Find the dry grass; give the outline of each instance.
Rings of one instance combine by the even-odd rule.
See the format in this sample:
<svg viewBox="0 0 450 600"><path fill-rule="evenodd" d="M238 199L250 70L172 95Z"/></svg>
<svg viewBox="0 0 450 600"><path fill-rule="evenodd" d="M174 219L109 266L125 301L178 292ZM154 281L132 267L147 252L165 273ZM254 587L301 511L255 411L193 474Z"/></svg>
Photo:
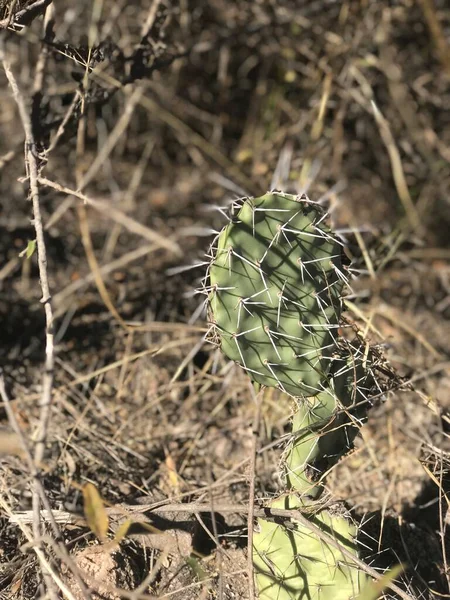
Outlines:
<svg viewBox="0 0 450 600"><path fill-rule="evenodd" d="M0 436L1 474L0 598L27 600L44 596L44 581L50 597L85 598L247 598L247 504L253 486L257 503L279 490L277 441L287 430L290 405L269 394L261 405L256 458L253 462L255 402L245 376L203 340L207 324L192 293L202 269L167 276L168 269L202 261L210 230L221 227L222 215L209 209L241 194L257 194L276 184L292 191L308 186L312 199L329 198L335 226L345 230L359 279L354 282L347 313L371 343L384 343L387 358L405 384L373 408L354 452L340 461L327 480L328 491L348 504L363 522L361 533L369 564L382 570L400 561L408 566L400 584L412 598L441 598L449 595L447 526L450 442L450 278L448 234L450 225L449 18L445 0L303 2L294 11L292 2L134 2L101 0L41 5L46 19L29 11L34 2L0 2L1 44L31 118L34 146L26 146L40 171L37 181L55 326L55 368L45 445L39 445L45 336L45 323L37 260L21 254L36 234L32 225L24 151L25 131L4 72L0 69L0 265L1 367L5 384ZM83 485L93 483L108 506L110 528L106 545L99 545L82 516ZM139 522L119 544L114 538L127 517ZM53 510L37 521L28 515L33 502ZM23 436L31 458L10 426L15 420Z"/></svg>

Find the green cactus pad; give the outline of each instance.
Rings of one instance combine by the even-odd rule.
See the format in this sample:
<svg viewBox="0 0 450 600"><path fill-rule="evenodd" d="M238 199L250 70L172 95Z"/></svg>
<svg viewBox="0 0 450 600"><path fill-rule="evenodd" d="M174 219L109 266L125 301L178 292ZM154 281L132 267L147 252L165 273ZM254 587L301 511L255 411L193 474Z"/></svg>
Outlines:
<svg viewBox="0 0 450 600"><path fill-rule="evenodd" d="M292 439L286 450L284 458L284 470L288 488L304 494L310 498L317 498L322 490L322 485L316 485L321 476L352 448L354 439L366 417L374 384L374 380L370 366L372 362L371 356L364 357L362 350L354 348L353 352L338 356L332 363L328 384L324 390L314 397L300 400L292 422Z"/></svg>
<svg viewBox="0 0 450 600"><path fill-rule="evenodd" d="M341 308L340 297L345 278L341 269L341 245L325 224L326 215L320 206L311 202L304 196L296 196L280 193L269 193L261 197L245 199L231 222L220 233L212 250L212 261L209 271L209 304L211 321L215 324L221 348L228 357L241 365L255 381L262 385L276 387L293 396L318 394L323 389L322 382L326 377L331 359L329 348L335 344Z"/></svg>
<svg viewBox="0 0 450 600"><path fill-rule="evenodd" d="M259 600L349 600L357 597L361 589L367 583L367 577L337 548L321 539L304 524L291 520L287 524L277 523L263 519L258 519L259 531L255 531L253 539L253 561ZM310 521L357 557L357 550L355 540L357 530L356 526L344 517L324 509L310 517ZM292 496L284 496L271 503L271 508L296 509L306 507L301 501Z"/></svg>

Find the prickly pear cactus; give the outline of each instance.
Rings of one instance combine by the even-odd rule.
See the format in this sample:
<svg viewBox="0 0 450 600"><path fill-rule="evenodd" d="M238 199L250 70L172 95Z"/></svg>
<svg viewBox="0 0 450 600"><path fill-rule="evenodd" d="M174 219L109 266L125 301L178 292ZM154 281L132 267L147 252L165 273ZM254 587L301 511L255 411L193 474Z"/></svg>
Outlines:
<svg viewBox="0 0 450 600"><path fill-rule="evenodd" d="M346 600L356 598L367 579L338 548L316 537L305 525L294 521L289 528L267 520L259 519L259 529L254 534L254 569L260 600ZM347 550L357 557L357 551L354 539L357 532L356 526L343 516L322 510L311 517L311 521L323 531L327 532ZM305 508L299 500L291 497L279 498L271 507L290 509Z"/></svg>
<svg viewBox="0 0 450 600"><path fill-rule="evenodd" d="M210 286L210 313L224 353L243 367L254 381L262 385L276 387L293 396L320 394L330 363L330 349L334 346L341 309L341 296L344 276L341 270L341 246L324 222L325 213L321 207L310 202L307 198L278 193L269 193L259 198L246 200L232 219L217 238L217 248L213 248L213 260L209 270Z"/></svg>
<svg viewBox="0 0 450 600"><path fill-rule="evenodd" d="M283 455L282 472L286 485L286 494L268 504L268 508L310 509L322 490L321 477L351 447L356 434L365 417L374 385L370 351L340 338L341 298L346 280L341 261L342 245L328 227L324 210L304 197L272 192L258 198L247 198L237 204L228 225L221 231L211 248L211 262L206 280L210 320L214 326L216 340L225 354L240 365L257 385L277 388L292 397L297 407L292 422L292 437ZM260 600L292 600L300 598L310 600L346 600L356 597L365 578L335 546L318 538L303 524L292 518L289 523L258 519L259 530L254 537L253 554L256 579ZM325 510L315 510L310 518L321 530L356 555L355 527L348 519Z"/></svg>

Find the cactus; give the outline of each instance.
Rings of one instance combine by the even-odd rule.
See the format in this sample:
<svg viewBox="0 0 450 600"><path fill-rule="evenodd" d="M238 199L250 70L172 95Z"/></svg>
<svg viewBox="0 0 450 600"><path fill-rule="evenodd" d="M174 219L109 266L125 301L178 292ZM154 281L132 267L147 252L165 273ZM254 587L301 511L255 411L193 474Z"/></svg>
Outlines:
<svg viewBox="0 0 450 600"><path fill-rule="evenodd" d="M259 592L259 600L348 600L357 596L366 581L364 575L352 566L348 558L336 547L316 537L305 525L295 521L289 529L271 521L259 519L259 532L254 534L254 551L253 558L256 582ZM310 520L323 531L328 533L346 549L356 556L357 551L354 539L356 535L356 526L343 515L324 510L314 513ZM297 509L304 507L301 501L291 496L280 498L272 503L271 508Z"/></svg>
<svg viewBox="0 0 450 600"><path fill-rule="evenodd" d="M322 381L328 370L330 359L326 350L333 346L341 310L340 296L344 277L341 271L341 246L323 223L324 210L306 199L274 192L259 198L246 200L237 214L219 236L209 272L211 319L216 326L222 350L229 358L239 363L255 381L262 385L276 387L293 396L318 394L323 388Z"/></svg>
<svg viewBox="0 0 450 600"><path fill-rule="evenodd" d="M347 279L342 266L342 244L326 225L326 211L306 197L272 192L258 198L248 198L233 204L229 223L219 234L210 249L211 262L205 279L210 321L213 325L214 338L226 356L240 365L257 386L275 387L292 397L296 407L292 421L292 436L282 458L282 471L286 485L286 494L270 503L270 507L300 508L310 510L322 490L321 476L349 449L366 414L374 384L371 353L341 338L341 298ZM315 537L304 525L295 520L289 524L259 519L259 532L255 533L253 552L256 578L260 599L290 600L295 598L343 600L357 595L364 578L352 563L342 558L336 548ZM322 509L311 517L319 527L356 555L355 528L346 518Z"/></svg>

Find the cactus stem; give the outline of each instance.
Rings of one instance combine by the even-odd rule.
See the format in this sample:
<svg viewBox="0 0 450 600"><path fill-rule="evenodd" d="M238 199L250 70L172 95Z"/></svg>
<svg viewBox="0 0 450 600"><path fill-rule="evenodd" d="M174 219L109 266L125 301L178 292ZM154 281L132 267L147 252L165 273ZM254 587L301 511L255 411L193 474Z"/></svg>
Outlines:
<svg viewBox="0 0 450 600"><path fill-rule="evenodd" d="M329 369L327 361L321 361L321 347L334 340L332 325L337 322L341 308L338 290L342 283L330 266L326 265L326 257L339 265L340 255L337 244L329 242L315 231L310 230L311 223L316 223L323 215L323 211L305 198L274 192L253 200L243 199L235 204L238 211L219 236L209 272L210 280L222 286L236 283L236 291L242 290L242 294L216 290L219 301L210 296L210 307L219 326L217 334L221 340L222 348L228 356L242 365L256 373L263 372L264 376L255 378L264 385L277 386L279 381L290 396L297 396L316 388ZM308 264L297 270L292 253L294 249L299 251ZM274 378L268 366L263 367L258 344L267 350L266 359L278 377ZM233 330L238 336L241 328L249 331L242 343L238 338L233 342L229 334ZM310 360L290 357L311 349ZM297 385L298 369L307 385ZM227 263L227 257L231 254L236 257L231 269ZM263 327L261 333L250 334L256 324ZM267 294L266 304L260 296L252 298L256 294ZM315 296L320 286L322 297L316 300ZM290 230L309 234L295 236ZM282 334L292 335L290 338L277 335L279 329ZM300 321L304 322L300 330L295 324ZM318 264L314 267L310 260Z"/></svg>

